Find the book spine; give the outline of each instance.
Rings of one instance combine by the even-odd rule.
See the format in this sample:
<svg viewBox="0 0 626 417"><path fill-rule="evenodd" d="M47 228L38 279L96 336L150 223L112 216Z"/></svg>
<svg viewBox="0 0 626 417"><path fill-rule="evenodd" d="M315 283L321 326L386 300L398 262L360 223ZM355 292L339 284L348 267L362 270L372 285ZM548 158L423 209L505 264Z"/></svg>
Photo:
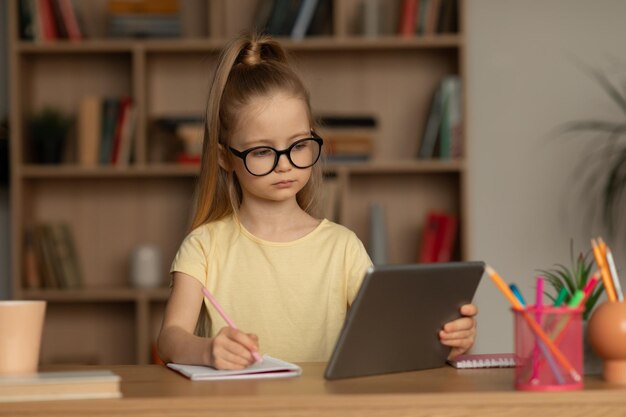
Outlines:
<svg viewBox="0 0 626 417"><path fill-rule="evenodd" d="M419 257L418 258L418 262L423 263L430 263L436 261L437 245L437 236L439 232L439 220L440 218L438 214L434 212L429 212L426 217L423 228L422 235Z"/></svg>
<svg viewBox="0 0 626 417"><path fill-rule="evenodd" d="M78 20L76 16L76 12L72 0L58 0L61 13L63 21L67 30L67 34L69 39L74 41L82 39L82 32L78 23Z"/></svg>
<svg viewBox="0 0 626 417"><path fill-rule="evenodd" d="M398 31L401 36L413 36L415 33L414 29L415 27L416 9L418 9L418 0L403 0L402 5L400 17L400 23Z"/></svg>
<svg viewBox="0 0 626 417"><path fill-rule="evenodd" d="M311 23L313 16L317 6L318 0L303 0L300 10L298 14L293 28L291 32L291 38L294 39L299 40L304 38L309 27Z"/></svg>
<svg viewBox="0 0 626 417"><path fill-rule="evenodd" d="M374 265L382 265L387 263L387 242L384 207L378 203L372 203L370 206L370 252L371 258Z"/></svg>
<svg viewBox="0 0 626 417"><path fill-rule="evenodd" d="M440 85L436 91L433 99L425 130L422 139L418 153L418 158L423 159L429 159L434 157L435 149L438 135L442 119L443 105L443 93Z"/></svg>
<svg viewBox="0 0 626 417"><path fill-rule="evenodd" d="M100 97L94 96L90 96L82 99L79 105L78 124L78 163L84 166L96 166L98 163L98 157L100 141L100 137L102 129L102 101Z"/></svg>

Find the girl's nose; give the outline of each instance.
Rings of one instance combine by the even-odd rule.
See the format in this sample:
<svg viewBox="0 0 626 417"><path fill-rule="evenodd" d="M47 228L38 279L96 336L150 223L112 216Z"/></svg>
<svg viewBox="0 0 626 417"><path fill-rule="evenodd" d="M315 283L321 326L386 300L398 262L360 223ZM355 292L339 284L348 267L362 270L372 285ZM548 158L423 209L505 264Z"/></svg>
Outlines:
<svg viewBox="0 0 626 417"><path fill-rule="evenodd" d="M283 154L279 156L279 159L275 170L279 172L290 171L292 168L291 162L290 162L288 157L287 154Z"/></svg>

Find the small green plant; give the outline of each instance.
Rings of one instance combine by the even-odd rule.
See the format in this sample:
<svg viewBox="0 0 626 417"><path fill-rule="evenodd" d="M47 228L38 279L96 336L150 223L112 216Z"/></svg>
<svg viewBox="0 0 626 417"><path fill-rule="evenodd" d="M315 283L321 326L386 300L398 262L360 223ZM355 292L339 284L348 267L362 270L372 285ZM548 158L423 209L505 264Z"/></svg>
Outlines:
<svg viewBox="0 0 626 417"><path fill-rule="evenodd" d="M555 264L553 268L537 271L543 275L553 292L553 293L546 289L545 294L554 302L562 288L566 288L567 292L565 303L567 303L578 289L583 290L590 278L594 262L590 251L583 255L582 251L575 259L574 255L573 242L571 242L570 247L571 264L569 268L561 264ZM598 283L592 293L586 301L583 313L583 320L587 320L596 303L604 290L604 286Z"/></svg>
<svg viewBox="0 0 626 417"><path fill-rule="evenodd" d="M43 163L58 163L62 162L68 135L72 122L70 118L57 109L47 107L32 116L30 123L30 130L33 149L36 162Z"/></svg>

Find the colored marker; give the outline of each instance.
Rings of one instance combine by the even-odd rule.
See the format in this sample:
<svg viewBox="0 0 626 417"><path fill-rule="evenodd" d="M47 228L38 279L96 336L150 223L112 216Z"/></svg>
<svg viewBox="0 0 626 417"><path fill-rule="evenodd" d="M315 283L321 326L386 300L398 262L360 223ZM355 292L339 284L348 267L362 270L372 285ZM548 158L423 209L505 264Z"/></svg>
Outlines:
<svg viewBox="0 0 626 417"><path fill-rule="evenodd" d="M567 289L564 287L563 286L560 290L554 303L554 307L559 307L563 304L568 293Z"/></svg>

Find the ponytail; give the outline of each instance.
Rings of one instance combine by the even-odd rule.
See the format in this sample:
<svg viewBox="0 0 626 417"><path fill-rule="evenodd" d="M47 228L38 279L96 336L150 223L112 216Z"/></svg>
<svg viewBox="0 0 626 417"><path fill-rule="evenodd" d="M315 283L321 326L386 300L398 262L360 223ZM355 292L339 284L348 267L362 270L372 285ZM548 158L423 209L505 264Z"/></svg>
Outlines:
<svg viewBox="0 0 626 417"><path fill-rule="evenodd" d="M282 91L304 101L308 112L311 128L315 127L310 105L309 93L298 76L290 66L288 56L285 50L277 41L266 35L251 34L239 37L230 42L220 55L217 68L212 82L207 103L201 166L195 194L196 205L191 228L195 228L237 212L242 200L241 188L233 172L225 170L218 163L219 144L226 148L230 141L230 137L236 126L241 109L256 97L262 97ZM318 163L312 169L312 174L308 183L298 194L296 198L301 208L311 214L315 211L315 195L321 183L321 167Z"/></svg>

